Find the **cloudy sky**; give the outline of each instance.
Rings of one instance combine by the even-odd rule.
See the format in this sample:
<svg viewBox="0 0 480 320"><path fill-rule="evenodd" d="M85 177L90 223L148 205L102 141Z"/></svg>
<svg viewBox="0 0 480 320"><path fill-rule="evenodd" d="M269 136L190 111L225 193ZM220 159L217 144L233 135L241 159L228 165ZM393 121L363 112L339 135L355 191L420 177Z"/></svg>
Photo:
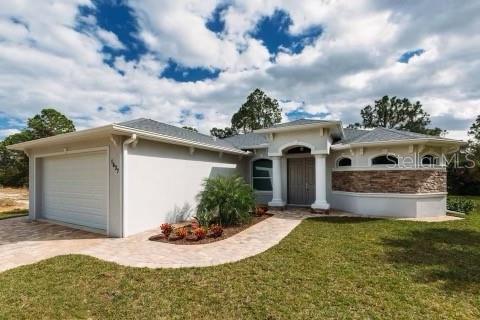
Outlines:
<svg viewBox="0 0 480 320"><path fill-rule="evenodd" d="M25 120L47 106L54 107L73 119L79 129L141 117L146 117L173 124L193 126L204 132L215 126L226 126L249 92L258 87L279 100L283 109L283 122L304 117L311 118L340 119L346 124L359 120L359 110L365 105L386 94L420 100L432 117L432 124L448 130L450 137L463 138L480 109L480 1L322 1L317 0L227 1L110 0L100 1L78 0L46 1L17 0L0 2L0 137L14 132L25 125Z"/></svg>

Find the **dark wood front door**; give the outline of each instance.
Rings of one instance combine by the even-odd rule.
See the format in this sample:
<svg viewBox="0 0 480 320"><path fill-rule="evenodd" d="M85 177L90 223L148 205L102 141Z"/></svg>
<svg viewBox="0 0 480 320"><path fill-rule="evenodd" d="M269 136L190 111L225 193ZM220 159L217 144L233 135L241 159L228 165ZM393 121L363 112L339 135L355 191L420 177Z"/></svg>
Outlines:
<svg viewBox="0 0 480 320"><path fill-rule="evenodd" d="M288 203L295 205L311 205L315 200L315 163L313 158L290 158L288 161Z"/></svg>

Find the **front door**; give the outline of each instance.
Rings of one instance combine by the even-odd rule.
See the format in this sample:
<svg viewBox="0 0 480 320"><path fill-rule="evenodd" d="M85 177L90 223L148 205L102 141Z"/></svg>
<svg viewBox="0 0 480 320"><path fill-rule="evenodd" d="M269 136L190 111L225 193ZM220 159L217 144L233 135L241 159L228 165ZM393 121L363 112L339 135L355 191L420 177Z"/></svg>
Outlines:
<svg viewBox="0 0 480 320"><path fill-rule="evenodd" d="M315 200L315 163L313 158L290 158L288 161L288 203L295 205L311 205Z"/></svg>

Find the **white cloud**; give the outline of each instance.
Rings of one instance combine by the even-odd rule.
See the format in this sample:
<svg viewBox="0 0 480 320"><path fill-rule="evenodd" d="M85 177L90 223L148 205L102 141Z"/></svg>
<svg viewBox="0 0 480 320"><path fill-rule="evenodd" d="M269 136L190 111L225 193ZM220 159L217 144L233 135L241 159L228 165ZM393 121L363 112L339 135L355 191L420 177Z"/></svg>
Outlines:
<svg viewBox="0 0 480 320"><path fill-rule="evenodd" d="M480 28L480 4L472 2L455 2L439 5L434 1L403 4L362 1L271 0L267 1L234 1L224 13L225 30L220 36L207 29L205 24L220 1L130 1L140 25L140 35L150 50L136 62L117 57L114 62L115 69L104 63L103 45L116 49L126 49L113 32L97 27L94 16L83 17L84 21L95 28L88 34L75 31L78 4L94 6L87 0L54 2L18 0L1 2L0 9L0 112L23 119L31 116L46 106L53 106L75 119L77 126L83 128L142 116L178 124L184 109L205 115L203 121L191 116L184 119L185 123L206 132L212 127L228 125L231 116L255 87L263 88L270 96L293 102L282 103L285 113L301 106L309 113L325 112L348 123L359 120L359 108L386 94L420 100L428 112L456 137L466 137L466 130L480 111L480 37L477 32ZM298 34L315 25L322 25L322 36L297 55L282 51L272 63L268 51L262 43L249 35L261 17L272 14L278 8L289 13L293 22L288 32ZM186 66L218 68L223 70L217 79L188 83L180 83L159 77L170 57ZM426 53L411 58L408 64L396 62L402 53L421 48ZM116 111L123 105L131 105L132 113L124 116ZM100 105L104 111L96 111Z"/></svg>

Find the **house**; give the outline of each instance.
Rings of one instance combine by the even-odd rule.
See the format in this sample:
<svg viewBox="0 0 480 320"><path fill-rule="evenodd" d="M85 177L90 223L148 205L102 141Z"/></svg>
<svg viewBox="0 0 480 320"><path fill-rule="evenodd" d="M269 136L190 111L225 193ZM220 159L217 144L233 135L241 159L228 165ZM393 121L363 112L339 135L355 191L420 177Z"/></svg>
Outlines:
<svg viewBox="0 0 480 320"><path fill-rule="evenodd" d="M461 141L383 128L368 130L343 129L340 121L309 120L305 119L279 124L269 128L224 139L219 139L184 129L147 119L138 119L131 121L109 125L12 145L11 149L24 151L30 158L30 218L51 220L79 227L88 227L115 237L125 237L192 214L204 179L212 176L236 174L242 175L253 187L257 202L274 207L295 206L310 207L317 210L337 209L368 216L419 217L444 215L446 210L446 158L462 145Z"/></svg>

